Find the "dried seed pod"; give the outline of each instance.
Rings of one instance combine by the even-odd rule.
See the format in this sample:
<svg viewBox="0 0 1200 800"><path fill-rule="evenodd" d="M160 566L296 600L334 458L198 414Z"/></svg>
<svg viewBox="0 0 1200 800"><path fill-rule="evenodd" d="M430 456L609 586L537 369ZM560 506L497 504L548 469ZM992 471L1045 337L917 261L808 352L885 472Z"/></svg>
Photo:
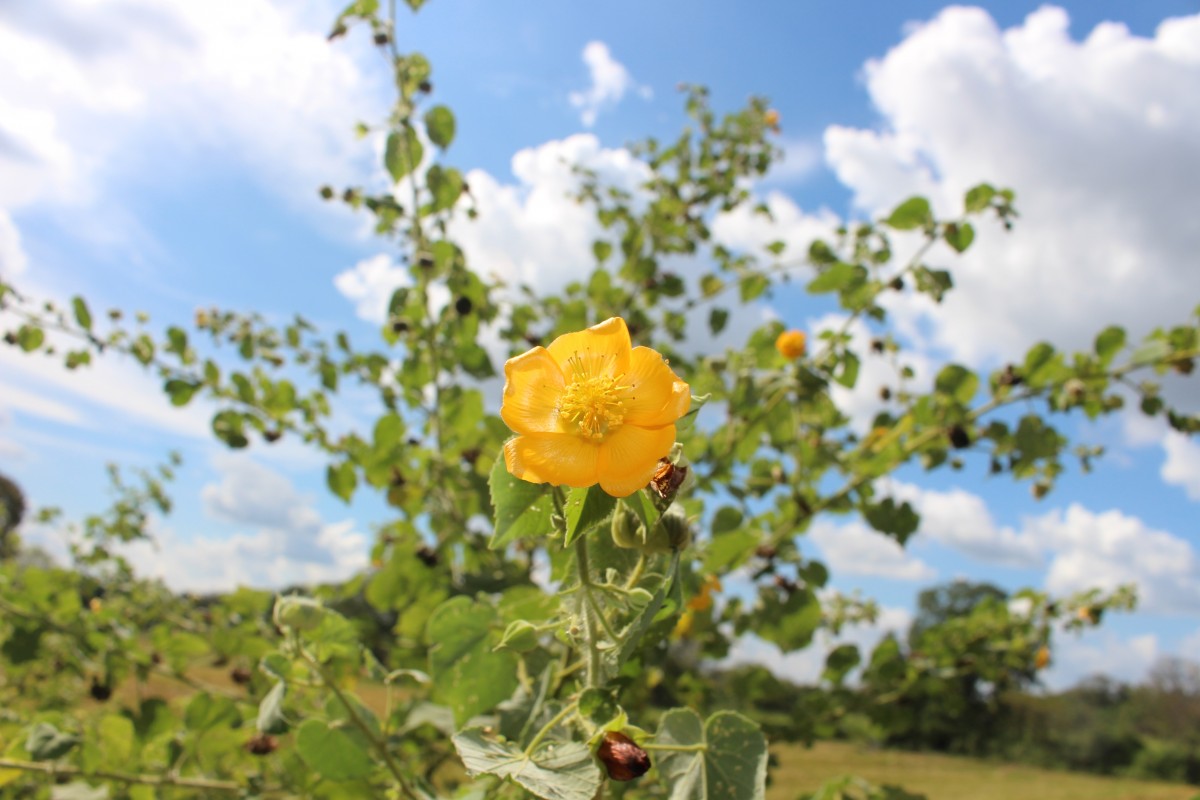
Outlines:
<svg viewBox="0 0 1200 800"><path fill-rule="evenodd" d="M278 741L274 736L261 732L256 734L247 741L245 747L247 751L254 755L261 756L267 755L275 751L278 747Z"/></svg>
<svg viewBox="0 0 1200 800"><path fill-rule="evenodd" d="M604 738L597 751L597 756L604 765L610 779L617 781L629 781L640 777L650 769L651 763L647 752L626 735L616 731L605 732Z"/></svg>

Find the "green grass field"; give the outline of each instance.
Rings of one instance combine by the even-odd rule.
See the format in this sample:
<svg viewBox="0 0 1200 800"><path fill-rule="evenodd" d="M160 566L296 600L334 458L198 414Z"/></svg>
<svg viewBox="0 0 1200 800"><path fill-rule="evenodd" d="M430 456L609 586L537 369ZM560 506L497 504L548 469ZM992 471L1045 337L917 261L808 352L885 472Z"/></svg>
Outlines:
<svg viewBox="0 0 1200 800"><path fill-rule="evenodd" d="M811 791L828 779L847 774L860 776L878 784L894 784L913 792L925 793L930 800L1192 800L1200 797L1200 787L1086 775L964 758L929 754L870 750L849 744L822 742L809 749L799 745L778 746L772 749L779 761L779 767L773 771L773 783L767 794L768 800L794 800L801 791Z"/></svg>

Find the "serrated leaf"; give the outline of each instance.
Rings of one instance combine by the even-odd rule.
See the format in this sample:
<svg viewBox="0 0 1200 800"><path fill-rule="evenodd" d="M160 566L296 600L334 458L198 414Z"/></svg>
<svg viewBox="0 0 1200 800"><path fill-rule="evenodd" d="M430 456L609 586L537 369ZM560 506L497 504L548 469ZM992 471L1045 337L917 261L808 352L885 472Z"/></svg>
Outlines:
<svg viewBox="0 0 1200 800"><path fill-rule="evenodd" d="M489 774L511 779L543 800L591 800L601 787L602 775L588 747L578 742L555 742L528 756L512 744L499 742L486 738L480 729L472 728L456 734L451 740L470 775Z"/></svg>
<svg viewBox="0 0 1200 800"><path fill-rule="evenodd" d="M671 787L670 800L764 800L767 766L767 741L758 726L747 718L734 712L717 712L703 724L699 715L689 709L672 709L663 716L654 741L656 745L701 748L687 751L661 751L658 768Z"/></svg>
<svg viewBox="0 0 1200 800"><path fill-rule="evenodd" d="M807 286L808 292L816 294L843 290L855 283L863 282L867 276L866 270L861 266L842 262L838 262L821 271Z"/></svg>
<svg viewBox="0 0 1200 800"><path fill-rule="evenodd" d="M297 729L295 746L300 756L308 766L323 777L335 781L352 780L365 777L374 770L374 762L362 737L353 735L345 728L331 726L319 719L307 719Z"/></svg>
<svg viewBox="0 0 1200 800"><path fill-rule="evenodd" d="M710 310L708 325L709 324L711 335L715 336L721 333L727 325L729 317L729 311L723 308L714 308Z"/></svg>
<svg viewBox="0 0 1200 800"><path fill-rule="evenodd" d="M515 658L510 652L492 650L491 627L499 621L496 612L488 603L460 595L443 603L430 616L426 630L426 640L430 645L429 656L430 674L439 676L434 688L434 700L452 707L458 725L475 715L487 711L511 696L517 685Z"/></svg>
<svg viewBox="0 0 1200 800"><path fill-rule="evenodd" d="M41 722L31 728L25 742L25 749L34 761L54 760L65 755L78 744L79 738L73 734L61 731L55 726L46 722Z"/></svg>
<svg viewBox="0 0 1200 800"><path fill-rule="evenodd" d="M564 510L567 525L564 546L568 546L578 538L609 518L616 505L616 499L603 490L599 485L585 488L573 488L568 492Z"/></svg>
<svg viewBox="0 0 1200 800"><path fill-rule="evenodd" d="M489 478L490 494L494 516L494 530L488 546L495 549L522 538L548 535L552 530L551 518L555 510L546 484L536 484L518 479L509 472L502 456L496 460Z"/></svg>
<svg viewBox="0 0 1200 800"><path fill-rule="evenodd" d="M980 212L988 207L996 193L994 188L990 185L985 183L976 186L967 191L965 198L965 208L967 212L972 213Z"/></svg>

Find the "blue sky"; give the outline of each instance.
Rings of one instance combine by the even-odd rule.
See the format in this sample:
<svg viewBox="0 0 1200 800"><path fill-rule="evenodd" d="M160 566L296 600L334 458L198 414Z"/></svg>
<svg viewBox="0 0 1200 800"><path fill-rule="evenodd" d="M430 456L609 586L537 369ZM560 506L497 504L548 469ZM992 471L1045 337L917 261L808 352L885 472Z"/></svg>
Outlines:
<svg viewBox="0 0 1200 800"><path fill-rule="evenodd" d="M550 289L587 269L594 222L559 199L570 181L561 156L634 180L624 145L647 134L672 136L681 124L678 82L707 83L718 110L764 94L781 113L785 163L754 190L776 211L774 227L738 214L715 223L719 238L738 247L784 238L798 249L842 218L873 215L917 191L950 213L965 187L983 179L1015 187L1022 218L1011 236L984 226L970 255L950 264L961 288L941 308L898 297L891 311L906 333L919 374L948 357L989 370L1041 339L1082 347L1109 321L1137 332L1183 320L1200 299L1192 177L1200 172L1200 10L1195 2L994 3L948 9L939 3L757 4L674 2L526 6L477 0L434 0L399 27L400 44L430 56L436 99L455 108L459 134L447 157L469 173L482 221L454 229L474 265ZM211 304L287 318L293 311L372 343L382 302L402 278L387 246L366 234L365 221L317 198L318 185L378 181L375 139L354 140L352 125L384 113L383 66L360 34L331 46L324 41L337 4L233 0L205 3L55 1L0 6L0 270L30 293L60 298L81 292L98 308L146 309L162 327ZM861 588L885 604L883 627L905 628L918 589L957 576L1061 591L1133 581L1142 585L1142 609L1081 638L1064 640L1049 678L1056 686L1097 669L1136 679L1162 654L1200 655L1200 446L1130 415L1093 426L1065 420L1071 434L1110 449L1090 476L1071 471L1047 500L1033 501L1027 486L987 477L977 460L961 473L902 472L891 489L918 504L926 525L905 553L842 518L819 523L802 545L827 559L841 589ZM0 469L19 480L35 504L60 505L76 517L103 506L106 460L148 466L174 447L185 454L173 516L159 523L160 547L134 553L138 566L183 589L338 578L362 567L382 506L366 498L349 509L324 494L322 460L291 443L231 455L209 441L204 407L175 410L133 365L113 362L73 376L48 363L0 350ZM784 293L764 312L809 329L830 323L830 308L798 292ZM814 674L819 653L785 657L751 644L744 651L800 678ZM868 363L860 390L842 398L866 418L886 369ZM370 403L350 395L341 422L369 420ZM1172 385L1172 399L1195 411L1200 392ZM53 531L34 534L54 548Z"/></svg>

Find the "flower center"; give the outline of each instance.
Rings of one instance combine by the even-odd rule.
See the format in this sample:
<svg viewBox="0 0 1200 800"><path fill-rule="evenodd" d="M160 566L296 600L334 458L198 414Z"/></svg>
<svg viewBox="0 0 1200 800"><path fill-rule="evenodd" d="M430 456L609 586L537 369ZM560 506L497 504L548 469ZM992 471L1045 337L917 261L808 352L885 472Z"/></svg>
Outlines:
<svg viewBox="0 0 1200 800"><path fill-rule="evenodd" d="M626 387L619 384L620 376L604 375L589 375L583 370L576 370L573 379L566 388L558 407L559 416L575 425L579 434L591 439L602 439L621 426L625 415L623 399Z"/></svg>

